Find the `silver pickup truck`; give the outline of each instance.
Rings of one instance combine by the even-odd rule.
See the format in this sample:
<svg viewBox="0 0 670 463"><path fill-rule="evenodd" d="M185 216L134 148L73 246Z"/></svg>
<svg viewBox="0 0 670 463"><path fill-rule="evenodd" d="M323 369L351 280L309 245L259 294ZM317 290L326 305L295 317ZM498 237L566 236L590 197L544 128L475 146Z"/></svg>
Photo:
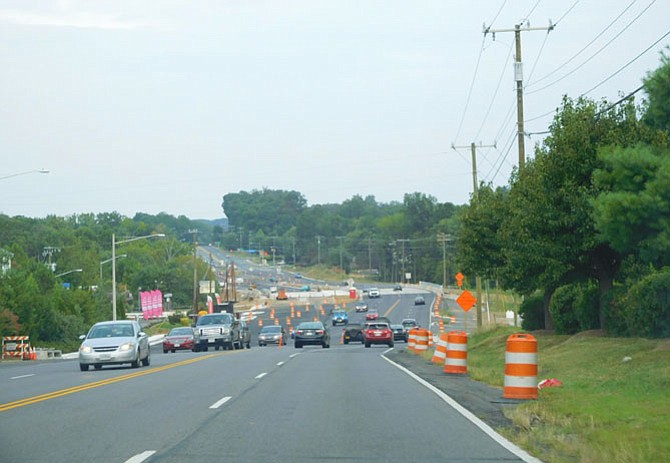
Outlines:
<svg viewBox="0 0 670 463"><path fill-rule="evenodd" d="M204 315L199 317L194 328L195 344L194 351L207 351L210 346L214 346L215 350L224 349L237 349L242 348L243 342L240 336L239 322L229 313L216 313Z"/></svg>

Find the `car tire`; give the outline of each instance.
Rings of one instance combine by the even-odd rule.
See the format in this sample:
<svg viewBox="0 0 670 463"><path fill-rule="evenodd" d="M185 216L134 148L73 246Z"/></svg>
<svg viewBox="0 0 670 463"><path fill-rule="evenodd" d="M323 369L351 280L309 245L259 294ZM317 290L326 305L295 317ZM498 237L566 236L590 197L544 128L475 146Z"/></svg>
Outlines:
<svg viewBox="0 0 670 463"><path fill-rule="evenodd" d="M344 340L344 344L349 344L349 340Z"/></svg>
<svg viewBox="0 0 670 463"><path fill-rule="evenodd" d="M295 343L295 348L302 348L302 345L299 343Z"/></svg>
<svg viewBox="0 0 670 463"><path fill-rule="evenodd" d="M371 346L371 344L367 342L363 343L365 344L365 348L370 348Z"/></svg>
<svg viewBox="0 0 670 463"><path fill-rule="evenodd" d="M100 364L95 364L94 367L97 371L98 370L102 369L102 365Z"/></svg>
<svg viewBox="0 0 670 463"><path fill-rule="evenodd" d="M89 365L87 364L81 364L80 362L80 370L83 371L88 371L89 369Z"/></svg>
<svg viewBox="0 0 670 463"><path fill-rule="evenodd" d="M138 350L137 355L137 356L135 360L131 362L131 367L134 368L138 368L140 365L140 355Z"/></svg>
<svg viewBox="0 0 670 463"><path fill-rule="evenodd" d="M174 349L170 351L173 353L174 353L177 351Z"/></svg>
<svg viewBox="0 0 670 463"><path fill-rule="evenodd" d="M142 360L142 365L145 366L149 366L150 364L150 349L147 353L147 356L143 359Z"/></svg>
<svg viewBox="0 0 670 463"><path fill-rule="evenodd" d="M391 342L388 344L389 348L393 348L394 347L394 343L392 342Z"/></svg>
<svg viewBox="0 0 670 463"><path fill-rule="evenodd" d="M166 354L168 353L168 349L163 349L163 353Z"/></svg>

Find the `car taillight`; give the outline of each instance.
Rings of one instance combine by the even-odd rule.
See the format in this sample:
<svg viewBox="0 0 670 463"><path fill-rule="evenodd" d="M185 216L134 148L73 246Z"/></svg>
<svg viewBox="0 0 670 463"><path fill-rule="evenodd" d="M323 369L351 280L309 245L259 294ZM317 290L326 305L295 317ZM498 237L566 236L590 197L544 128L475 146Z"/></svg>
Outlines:
<svg viewBox="0 0 670 463"><path fill-rule="evenodd" d="M316 330L316 333L322 335L320 334L324 334L324 331L322 330Z"/></svg>
<svg viewBox="0 0 670 463"><path fill-rule="evenodd" d="M390 335L391 333L391 331L387 329L386 329L384 330L383 331L384 335Z"/></svg>
<svg viewBox="0 0 670 463"><path fill-rule="evenodd" d="M296 334L301 335L303 334L303 330L298 330L297 329Z"/></svg>

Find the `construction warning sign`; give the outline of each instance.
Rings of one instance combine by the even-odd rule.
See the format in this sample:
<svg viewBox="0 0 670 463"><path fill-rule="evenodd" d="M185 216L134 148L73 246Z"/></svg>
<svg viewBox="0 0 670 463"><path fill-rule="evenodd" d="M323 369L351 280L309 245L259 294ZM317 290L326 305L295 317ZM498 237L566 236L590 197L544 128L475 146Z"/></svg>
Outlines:
<svg viewBox="0 0 670 463"><path fill-rule="evenodd" d="M465 290L463 292L456 300L458 304L464 311L468 311L476 304L477 300L469 291Z"/></svg>

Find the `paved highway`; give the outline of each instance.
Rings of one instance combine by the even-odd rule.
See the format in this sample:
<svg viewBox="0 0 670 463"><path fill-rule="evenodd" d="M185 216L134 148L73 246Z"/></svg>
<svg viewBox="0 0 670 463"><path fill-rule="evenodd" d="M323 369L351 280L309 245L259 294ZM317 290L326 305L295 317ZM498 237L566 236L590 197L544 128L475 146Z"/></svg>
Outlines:
<svg viewBox="0 0 670 463"><path fill-rule="evenodd" d="M340 327L329 327L333 336L331 348L311 347L296 349L292 346L259 348L253 338L251 350L165 354L155 345L150 366L137 369L106 367L99 371L80 372L76 360L3 363L0 367L0 461L45 462L246 462L274 461L443 462L524 461L454 409L441 396L384 357L385 346L364 347L360 344L339 345ZM388 291L370 304L395 322L409 316L426 325L432 301L427 297L425 306L413 306L414 295ZM330 321L315 302L309 308L296 305L306 320L315 316ZM270 324L269 309L258 313L251 326L257 326L259 318ZM290 311L288 303L275 306L279 319ZM351 312L353 322L365 315Z"/></svg>

